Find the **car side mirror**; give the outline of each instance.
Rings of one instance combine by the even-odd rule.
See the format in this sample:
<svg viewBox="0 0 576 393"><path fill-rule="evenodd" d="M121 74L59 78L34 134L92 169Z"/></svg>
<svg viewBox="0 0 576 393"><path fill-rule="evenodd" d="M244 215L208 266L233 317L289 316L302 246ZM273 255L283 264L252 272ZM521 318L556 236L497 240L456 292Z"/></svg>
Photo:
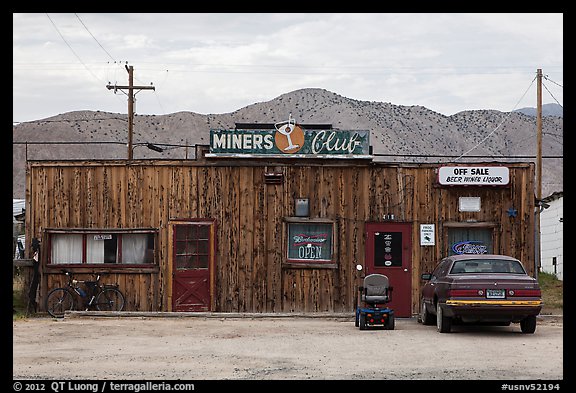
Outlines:
<svg viewBox="0 0 576 393"><path fill-rule="evenodd" d="M421 279L424 280L430 280L432 276L432 274L430 273L424 273L421 275Z"/></svg>

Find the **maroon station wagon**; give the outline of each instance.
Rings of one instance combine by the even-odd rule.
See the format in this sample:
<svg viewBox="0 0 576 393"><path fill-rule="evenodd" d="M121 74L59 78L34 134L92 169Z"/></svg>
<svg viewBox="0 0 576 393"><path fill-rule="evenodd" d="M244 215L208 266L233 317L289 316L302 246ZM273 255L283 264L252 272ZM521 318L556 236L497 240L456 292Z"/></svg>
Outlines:
<svg viewBox="0 0 576 393"><path fill-rule="evenodd" d="M537 280L529 276L519 260L508 256L487 254L467 254L450 256L441 260L432 273L421 274L422 279L427 281L422 289L419 322L430 326L436 321L438 332L449 333L453 323L488 324L508 325L519 321L522 333L534 333L536 328L536 316L540 313L542 306L541 291Z"/></svg>

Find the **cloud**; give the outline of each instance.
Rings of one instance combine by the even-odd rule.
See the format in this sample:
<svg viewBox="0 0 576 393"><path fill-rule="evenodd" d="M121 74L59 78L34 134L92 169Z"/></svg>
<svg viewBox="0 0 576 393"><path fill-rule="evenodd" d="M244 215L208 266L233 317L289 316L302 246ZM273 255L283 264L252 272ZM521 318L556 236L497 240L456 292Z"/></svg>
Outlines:
<svg viewBox="0 0 576 393"><path fill-rule="evenodd" d="M106 82L127 84L127 75L123 64L134 65L136 83L154 83L157 91L138 94L138 108L142 114L158 114L185 110L203 113L224 113L301 88L319 87L354 99L389 102L401 105L422 105L446 115L468 109L491 108L505 111L511 109L525 90L539 68L561 85L563 77L563 20L560 14L325 13L284 13L112 14L78 14L85 27L73 13L62 14L13 14L13 58L14 120L23 121L93 106L92 110L105 110L111 106L125 113L125 100L111 98L105 87ZM36 95L27 102L27 93ZM555 93L562 99L561 89Z"/></svg>

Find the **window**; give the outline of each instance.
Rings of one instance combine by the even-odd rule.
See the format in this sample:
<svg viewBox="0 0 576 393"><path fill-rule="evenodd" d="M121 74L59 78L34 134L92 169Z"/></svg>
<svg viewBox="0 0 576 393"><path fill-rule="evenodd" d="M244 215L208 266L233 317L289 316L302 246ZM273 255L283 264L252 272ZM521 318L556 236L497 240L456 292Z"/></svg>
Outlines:
<svg viewBox="0 0 576 393"><path fill-rule="evenodd" d="M181 224L174 227L175 233L175 261L177 270L189 269L208 268L209 261L210 231L210 224Z"/></svg>
<svg viewBox="0 0 576 393"><path fill-rule="evenodd" d="M448 230L448 244L450 248L448 255L463 254L489 254L493 253L493 243L492 238L494 229L490 228L455 227Z"/></svg>
<svg viewBox="0 0 576 393"><path fill-rule="evenodd" d="M448 268L451 262L449 260L443 259L440 263L434 270L432 274L432 279L436 279L445 275Z"/></svg>
<svg viewBox="0 0 576 393"><path fill-rule="evenodd" d="M398 267L402 267L402 232L376 232L374 239L374 267L389 267L393 266Z"/></svg>
<svg viewBox="0 0 576 393"><path fill-rule="evenodd" d="M130 231L100 231L66 233L49 231L49 247L48 264L54 265L73 264L103 264L130 265L153 264L156 232L151 230L134 232Z"/></svg>
<svg viewBox="0 0 576 393"><path fill-rule="evenodd" d="M451 274L475 273L473 274L482 273L503 273L522 274L526 274L524 268L518 261L495 259L496 260L488 259L481 259L477 260L467 260L455 262L451 270Z"/></svg>
<svg viewBox="0 0 576 393"><path fill-rule="evenodd" d="M333 240L334 222L308 220L305 222L291 219L287 224L287 237L288 241L287 252L287 263L311 266L322 265L330 265L334 263L333 252Z"/></svg>

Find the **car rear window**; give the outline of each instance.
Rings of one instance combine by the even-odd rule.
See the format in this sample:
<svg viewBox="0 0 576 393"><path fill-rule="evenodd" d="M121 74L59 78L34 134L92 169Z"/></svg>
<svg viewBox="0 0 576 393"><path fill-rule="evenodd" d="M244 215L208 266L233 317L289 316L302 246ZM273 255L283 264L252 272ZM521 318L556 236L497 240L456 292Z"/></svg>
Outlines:
<svg viewBox="0 0 576 393"><path fill-rule="evenodd" d="M495 259L479 259L477 260L471 260L455 261L451 269L450 274L488 273L500 273L523 274L527 274L519 261Z"/></svg>

